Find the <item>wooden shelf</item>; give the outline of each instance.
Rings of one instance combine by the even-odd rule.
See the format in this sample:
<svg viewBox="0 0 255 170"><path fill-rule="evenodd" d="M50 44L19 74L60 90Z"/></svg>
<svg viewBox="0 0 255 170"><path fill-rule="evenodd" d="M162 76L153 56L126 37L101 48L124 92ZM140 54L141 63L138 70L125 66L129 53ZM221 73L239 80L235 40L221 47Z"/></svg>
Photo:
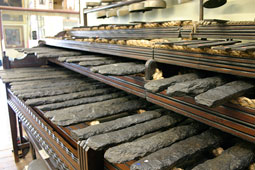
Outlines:
<svg viewBox="0 0 255 170"><path fill-rule="evenodd" d="M126 76L106 76L96 73L91 72L88 68L80 66L76 64L70 63L62 63L54 59L49 59L49 61L56 64L64 67L79 73L107 84L146 99L148 101L155 104L183 115L189 117L206 124L237 136L254 143L255 141L255 118L254 109L247 108L229 103L215 108L211 108L197 104L192 97L170 97L166 95L166 91L159 93L153 93L146 90L144 88L145 81L136 77Z"/></svg>
<svg viewBox="0 0 255 170"><path fill-rule="evenodd" d="M164 63L174 65L210 71L227 74L245 77L250 78L255 78L255 59L251 58L244 58L227 56L215 55L201 53L172 50L158 49L139 47L134 47L122 45L99 43L82 42L69 40L63 40L45 39L44 41L46 45L65 48L92 52L105 54L117 56L137 59L142 60L148 60L152 58L156 61L160 63Z"/></svg>

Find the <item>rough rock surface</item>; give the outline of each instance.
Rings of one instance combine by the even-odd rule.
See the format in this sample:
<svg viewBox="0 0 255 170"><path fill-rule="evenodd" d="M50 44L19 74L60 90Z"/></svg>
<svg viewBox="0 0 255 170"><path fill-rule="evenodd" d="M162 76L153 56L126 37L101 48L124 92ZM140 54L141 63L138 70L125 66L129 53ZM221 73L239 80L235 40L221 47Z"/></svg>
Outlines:
<svg viewBox="0 0 255 170"><path fill-rule="evenodd" d="M81 79L82 76L78 74L73 75L72 77L62 78L54 78L42 80L38 81L39 80L32 80L17 82L11 82L10 85L13 86L21 86L33 84L36 86L41 84L41 83L45 85L45 84L56 83L61 82L65 82L69 80L69 81L71 80L78 81L76 80ZM85 78L84 77L84 81L90 80Z"/></svg>
<svg viewBox="0 0 255 170"><path fill-rule="evenodd" d="M174 84L174 85L168 87L167 91L167 95L170 96L184 96L186 95L195 96L202 93L207 91L208 90L216 87L221 85L225 83L223 79L219 77L208 77L210 78L199 79L195 79L197 80L183 82Z"/></svg>
<svg viewBox="0 0 255 170"><path fill-rule="evenodd" d="M178 117L178 115L168 115L155 119L139 124L123 129L120 130L107 133L91 137L87 140L87 145L94 150L100 150L110 146L118 144L132 140L144 135L148 133L156 131L162 128L170 127L179 122L182 120L182 117Z"/></svg>
<svg viewBox="0 0 255 170"><path fill-rule="evenodd" d="M238 144L226 150L219 156L213 159L206 161L203 163L198 165L191 170L238 170L247 168L252 162L254 159L255 155L254 151L255 145L244 143L240 144Z"/></svg>
<svg viewBox="0 0 255 170"><path fill-rule="evenodd" d="M57 52L47 52L49 53L41 52L36 52L36 56L39 58L52 58L57 57L72 56L79 56L83 54L82 52L74 51L64 51L60 52L56 51Z"/></svg>
<svg viewBox="0 0 255 170"><path fill-rule="evenodd" d="M58 86L59 87L69 85L74 85L81 84L88 81L84 81L80 79L75 79L71 78L69 79L52 79L48 80L40 81L30 82L16 85L12 85L11 88L12 91L15 91L27 89L39 89L49 87L54 87Z"/></svg>
<svg viewBox="0 0 255 170"><path fill-rule="evenodd" d="M100 60L86 61L79 62L79 65L84 66L94 66L105 65L112 64L118 62L116 60L112 60L108 59L110 60Z"/></svg>
<svg viewBox="0 0 255 170"><path fill-rule="evenodd" d="M129 126L150 120L156 118L160 117L161 115L159 112L155 111L148 111L141 114L137 114L121 118L111 121L88 127L71 131L71 135L76 139L86 139L92 136L94 136L100 134L105 133L123 128L129 127Z"/></svg>
<svg viewBox="0 0 255 170"><path fill-rule="evenodd" d="M63 94L77 92L88 90L91 90L101 88L107 86L104 84L97 84L99 85L87 86L81 86L77 88L78 87L67 88L59 89L55 88L51 89L43 90L37 92L31 93L27 93L19 94L18 97L27 99L41 97L51 96Z"/></svg>
<svg viewBox="0 0 255 170"><path fill-rule="evenodd" d="M197 74L193 73L189 73L187 74L179 75L168 78L158 80L154 80L150 81L144 85L145 89L152 92L159 92L164 90L169 86L173 85L177 83L182 82L194 80L199 78L199 76Z"/></svg>
<svg viewBox="0 0 255 170"><path fill-rule="evenodd" d="M181 141L174 144L168 147L164 148L149 155L145 157L131 165L131 170L152 170L171 169L180 165L178 164L183 164L185 160L189 159L193 156L210 148L217 146L222 142L223 138L222 136L217 133L215 133L219 131L209 130L208 130L199 135L194 136Z"/></svg>
<svg viewBox="0 0 255 170"><path fill-rule="evenodd" d="M57 60L61 62L64 62L68 59L74 59L89 58L93 58L91 57L96 58L98 57L94 55L82 55L80 56L72 56L62 57L58 57Z"/></svg>
<svg viewBox="0 0 255 170"><path fill-rule="evenodd" d="M146 139L140 140L133 142L126 143L110 148L105 152L104 156L109 162L114 163L123 163L129 161L137 159L135 158L143 157L148 154L151 153L168 146L178 141L197 134L204 130L206 126L203 125L198 123L193 123L193 124L175 127Z"/></svg>
<svg viewBox="0 0 255 170"><path fill-rule="evenodd" d="M145 71L145 66L144 64L140 64L134 63L128 62L130 63L119 63L106 65L94 67L91 68L91 71L101 73L99 74L114 75L127 75L141 73Z"/></svg>
<svg viewBox="0 0 255 170"><path fill-rule="evenodd" d="M240 97L241 96L248 91L254 88L254 85L251 83L246 82L242 81L234 81L224 85L211 89L206 92L199 95L195 97L195 101L200 104L210 107L216 107L221 105L225 103L234 98Z"/></svg>
<svg viewBox="0 0 255 170"><path fill-rule="evenodd" d="M111 92L114 92L118 90L114 88L102 88L104 89L87 90L79 92L73 93L64 94L55 96L43 97L41 98L29 99L25 101L26 104L32 106L36 106L48 104L62 102L74 99L77 99L85 97L100 95L107 94Z"/></svg>
<svg viewBox="0 0 255 170"><path fill-rule="evenodd" d="M118 99L113 99L102 102L98 102L90 104L87 104L79 106L75 106L67 108L57 110L53 111L46 112L44 115L45 116L48 118L52 118L53 116L60 115L66 112L67 113L73 113L82 111L84 107L91 108L97 106L95 107L99 107L101 105L99 104L106 106L117 105L115 104L126 102L134 99L138 99L136 97L132 96L125 96L127 97L116 98Z"/></svg>
<svg viewBox="0 0 255 170"><path fill-rule="evenodd" d="M27 73L11 72L7 72L1 75L1 78L4 79L17 79L31 77L38 77L42 76L43 77L49 75L49 72L33 72L33 70L30 71L32 72ZM54 76L63 75L68 75L73 74L71 75L75 74L75 73L68 71L62 71L64 70L60 71L56 70L57 71L51 71L52 74L50 75L56 75Z"/></svg>
<svg viewBox="0 0 255 170"><path fill-rule="evenodd" d="M83 87L85 86L89 86L103 84L101 83L97 83L99 82L93 83L79 82L81 83L73 84L65 84L61 86L51 86L51 85L48 87L42 87L38 89L26 89L28 88L16 90L12 90L16 96L18 93L19 95L29 93L35 93L39 91L51 91L61 89L66 89L73 88L71 89Z"/></svg>
<svg viewBox="0 0 255 170"><path fill-rule="evenodd" d="M87 61L102 60L109 60L112 58L108 57L102 57L90 56L86 56L88 57L78 58L68 58L67 57L66 62L72 62L70 63L74 62L78 63L77 62Z"/></svg>
<svg viewBox="0 0 255 170"><path fill-rule="evenodd" d="M10 78L2 79L4 83L17 82L25 81L36 80L44 80L48 79L63 78L72 78L74 74L67 74L59 75L50 74L46 75L33 77L29 77L15 78L14 79Z"/></svg>
<svg viewBox="0 0 255 170"><path fill-rule="evenodd" d="M98 118L113 115L122 112L135 110L137 109L146 107L146 102L143 100L132 100L124 101L122 102L117 100L121 100L121 98L116 98L117 102L110 104L114 99L109 100L101 102L91 103L93 104L82 105L74 107L69 107L68 110L73 109L71 112L62 112L63 110L61 109L56 111L58 115L54 115L52 119L53 123L64 126L67 125L75 123L94 120Z"/></svg>
<svg viewBox="0 0 255 170"><path fill-rule="evenodd" d="M120 97L127 95L126 93L122 92L117 92L115 93L114 93L102 95L90 97L86 97L77 99L70 100L58 103L55 103L43 105L36 107L39 109L43 111L47 111L54 110L67 107L79 105L84 104L96 102L98 102L115 98Z"/></svg>

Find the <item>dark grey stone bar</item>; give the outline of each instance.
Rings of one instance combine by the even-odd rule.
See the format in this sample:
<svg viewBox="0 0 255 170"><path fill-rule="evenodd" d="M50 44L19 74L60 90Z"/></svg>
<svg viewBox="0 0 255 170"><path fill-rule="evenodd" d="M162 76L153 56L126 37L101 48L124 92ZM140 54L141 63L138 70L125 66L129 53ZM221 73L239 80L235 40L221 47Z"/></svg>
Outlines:
<svg viewBox="0 0 255 170"><path fill-rule="evenodd" d="M61 78L56 78L41 80L40 81L36 80L31 80L20 82L11 82L10 85L14 87L17 86L23 86L31 84L40 85L40 82L45 85L45 84L54 83L63 82L61 81L65 82L69 80L69 81L72 80L81 80L81 75L77 74L75 75L71 76L73 77ZM88 79L84 78L84 81L91 80L89 79Z"/></svg>
<svg viewBox="0 0 255 170"><path fill-rule="evenodd" d="M74 62L78 63L77 62L87 61L90 62L88 61L101 60L109 60L112 58L108 57L101 57L91 56L87 56L89 57L77 58L70 58L66 59L66 62L74 63Z"/></svg>
<svg viewBox="0 0 255 170"><path fill-rule="evenodd" d="M105 65L112 64L118 62L116 60L112 60L108 59L110 60L100 60L86 61L79 62L79 65L82 66L94 66Z"/></svg>
<svg viewBox="0 0 255 170"><path fill-rule="evenodd" d="M206 92L199 95L195 97L195 101L200 104L210 107L216 107L221 105L229 101L230 100L241 96L250 90L252 90L254 87L255 86L251 83L246 82L242 81L234 81L224 85L211 89Z"/></svg>
<svg viewBox="0 0 255 170"><path fill-rule="evenodd" d="M168 147L164 148L149 155L145 157L131 165L131 170L147 170L152 169L154 170L171 169L185 163L185 161L190 159L195 155L217 146L223 141L223 136L216 132L218 132L219 131L212 130L208 130L199 135L194 136L181 141L174 144Z"/></svg>
<svg viewBox="0 0 255 170"><path fill-rule="evenodd" d="M53 96L57 95L70 93L79 92L87 90L92 90L102 88L108 86L104 84L97 84L99 85L83 86L78 87L64 88L55 88L43 90L37 92L31 93L27 93L19 94L18 97L26 99L36 98L40 97Z"/></svg>
<svg viewBox="0 0 255 170"><path fill-rule="evenodd" d="M130 63L118 63L106 65L93 67L91 69L92 72L97 72L101 74L112 75L127 75L141 73L145 71L145 65L143 64L132 63L128 62Z"/></svg>
<svg viewBox="0 0 255 170"><path fill-rule="evenodd" d="M51 52L47 53L41 52L36 52L36 56L39 58L53 58L57 57L72 56L79 56L83 54L82 52L74 51L63 51L59 52L55 51L57 52Z"/></svg>
<svg viewBox="0 0 255 170"><path fill-rule="evenodd" d="M125 96L127 97L116 98L118 99L113 99L102 102L98 102L90 104L87 104L79 106L75 106L67 108L57 110L53 111L46 112L44 115L45 116L48 118L52 118L54 116L63 114L74 113L82 111L85 107L89 109L90 107L92 112L93 107L96 108L95 106L100 106L100 104L105 106L109 106L114 105L125 102L135 99L137 98L133 96Z"/></svg>
<svg viewBox="0 0 255 170"><path fill-rule="evenodd" d="M191 170L233 170L248 169L248 167L253 161L255 157L255 155L254 151L255 145L254 144L242 143L243 144L238 144L226 150L219 156L213 159L208 160L203 163L198 165Z"/></svg>
<svg viewBox="0 0 255 170"><path fill-rule="evenodd" d="M87 145L94 150L101 150L111 146L130 141L142 136L148 133L156 131L162 128L164 128L172 126L181 121L184 118L177 116L179 115L168 115L155 119L142 123L123 129L99 135L91 137L87 140Z"/></svg>
<svg viewBox="0 0 255 170"><path fill-rule="evenodd" d="M85 59L99 58L104 58L102 57L101 57L93 55L83 55L79 56L72 56L62 57L58 57L58 61L63 62L65 62L70 59L72 60L73 59L83 59L87 58Z"/></svg>
<svg viewBox="0 0 255 170"><path fill-rule="evenodd" d="M31 99L26 100L25 103L28 105L32 106L36 106L48 104L62 102L74 99L78 99L80 98L93 96L106 94L117 91L117 89L111 88L102 88L104 89L87 90L79 92L74 93L70 93L61 95L46 97Z"/></svg>
<svg viewBox="0 0 255 170"><path fill-rule="evenodd" d="M121 112L130 111L146 107L149 104L142 100L132 100L122 101L121 103L121 98L116 98L118 99L113 99L101 102L92 103L92 104L83 105L72 107L66 108L70 111L71 108L71 112L66 112L66 109L64 113L62 109L56 111L53 115L52 122L58 125L64 126L76 123L87 121L91 121L99 118L116 114ZM113 100L117 100L113 102L112 102ZM111 102L112 104L110 105Z"/></svg>
<svg viewBox="0 0 255 170"><path fill-rule="evenodd" d="M10 80L14 79L18 79L30 77L38 77L42 76L43 77L49 75L49 72L34 72L32 71L28 73L9 72L5 72L7 73L1 75L1 78L4 79L10 79ZM75 74L75 73L68 71L50 71L51 75L56 75L54 76L62 75L66 75Z"/></svg>
<svg viewBox="0 0 255 170"><path fill-rule="evenodd" d="M152 153L158 150L168 146L176 142L197 134L201 132L207 128L203 125L199 123L193 123L193 124L175 127L168 130L155 135L149 138L132 142L125 143L108 149L105 153L104 156L109 162L114 163L123 163L129 161L137 159L135 158L143 157L148 154Z"/></svg>
<svg viewBox="0 0 255 170"><path fill-rule="evenodd" d="M73 74L56 75L52 74L54 75L49 74L47 75L35 77L28 77L18 78L12 79L6 78L8 79L2 79L4 83L19 82L29 81L34 80L44 80L49 79L64 78L71 78L76 74L71 75Z"/></svg>
<svg viewBox="0 0 255 170"><path fill-rule="evenodd" d="M188 81L194 80L199 78L199 76L197 74L193 73L189 73L187 74L179 75L168 78L163 79L159 80L152 80L145 84L145 89L152 92L159 92L164 90L169 86L171 86L177 83Z"/></svg>
<svg viewBox="0 0 255 170"><path fill-rule="evenodd" d="M86 79L85 81L78 79L71 78L69 79L55 79L44 81L38 81L26 83L18 85L15 85L11 86L11 90L14 91L29 89L37 89L53 87L59 86L58 87L69 85L74 85L81 84L85 82L87 83Z"/></svg>
<svg viewBox="0 0 255 170"><path fill-rule="evenodd" d="M76 139L86 139L92 136L98 135L99 134L106 133L111 131L118 130L122 128L125 128L130 126L136 124L149 120L160 117L161 115L159 112L155 111L148 111L141 114L137 114L125 117L115 120L107 122L92 126L81 129L73 130L71 132L72 137L73 137Z"/></svg>
<svg viewBox="0 0 255 170"><path fill-rule="evenodd" d="M47 111L54 110L62 108L64 108L72 106L76 106L78 105L90 103L103 101L115 98L120 97L127 95L126 93L122 92L117 92L115 93L114 93L102 95L90 97L81 98L77 99L70 100L58 103L49 104L38 106L36 107L39 109L43 111Z"/></svg>
<svg viewBox="0 0 255 170"><path fill-rule="evenodd" d="M103 84L101 83L97 83L99 82L94 83L78 82L75 84L64 84L57 86L59 85L50 85L47 87L42 87L38 89L37 88L35 89L27 89L27 88L16 90L12 90L16 96L18 93L19 95L29 93L35 93L39 91L41 92L44 91L51 91L61 89L79 88L81 87L95 85Z"/></svg>
<svg viewBox="0 0 255 170"><path fill-rule="evenodd" d="M208 90L224 84L226 82L220 77L208 77L210 78L199 79L195 79L197 80L183 82L174 84L174 85L168 87L167 91L167 95L170 96L184 96L188 95L191 96L195 96L202 93L207 91Z"/></svg>

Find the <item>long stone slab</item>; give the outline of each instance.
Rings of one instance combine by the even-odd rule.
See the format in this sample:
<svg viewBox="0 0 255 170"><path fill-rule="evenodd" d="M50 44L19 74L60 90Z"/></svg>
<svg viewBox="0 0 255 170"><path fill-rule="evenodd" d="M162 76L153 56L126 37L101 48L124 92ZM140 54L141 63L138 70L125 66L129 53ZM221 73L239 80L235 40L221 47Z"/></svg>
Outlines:
<svg viewBox="0 0 255 170"><path fill-rule="evenodd" d="M47 87L42 87L38 89L37 88L33 89L34 88L29 89L23 88L25 89L13 90L11 90L15 93L13 94L20 94L33 93L46 91L50 91L63 89L67 89L72 88L72 89L77 88L88 86L98 85L103 84L99 82L91 83L82 82L78 83L78 82L75 84L70 84L54 85L50 85Z"/></svg>
<svg viewBox="0 0 255 170"><path fill-rule="evenodd" d="M255 145L254 144L242 143L240 144L238 144L226 150L219 156L213 159L208 160L203 163L198 165L191 170L238 170L247 168L248 170L248 167L253 161L255 157L255 155L254 151Z"/></svg>
<svg viewBox="0 0 255 170"><path fill-rule="evenodd" d="M223 85L226 82L220 77L208 77L210 78L199 79L195 79L197 80L183 82L174 84L174 85L168 87L167 91L167 95L170 96L179 96L179 97L188 95L191 96L195 96L207 91L210 89Z"/></svg>
<svg viewBox="0 0 255 170"><path fill-rule="evenodd" d="M66 50L52 47L32 47L34 48L29 48L17 49L17 51L27 53L33 53L43 51L41 52L54 51L64 51Z"/></svg>
<svg viewBox="0 0 255 170"><path fill-rule="evenodd" d="M101 150L106 148L110 146L116 145L121 143L130 141L142 136L148 133L156 131L162 128L164 128L172 126L179 122L184 118L177 115L167 115L159 118L155 119L142 123L123 129L99 135L90 137L87 141L87 145L94 150Z"/></svg>
<svg viewBox="0 0 255 170"><path fill-rule="evenodd" d="M144 139L133 142L130 142L126 143L110 148L105 152L104 156L109 162L114 163L123 163L129 161L137 159L135 158L143 157L158 150L171 145L172 144L176 142L197 134L201 132L207 128L203 125L199 123L193 123L193 124L175 127L161 133L155 135L149 138Z"/></svg>
<svg viewBox="0 0 255 170"><path fill-rule="evenodd" d="M27 67L25 68L16 68L10 69L0 70L0 75L8 73L25 73L38 72L36 73L51 71L56 71L56 70L60 71L61 70L65 70L61 68L51 67Z"/></svg>
<svg viewBox="0 0 255 170"><path fill-rule="evenodd" d="M52 119L52 122L58 125L59 125L63 126L81 122L94 120L99 118L116 114L121 112L130 111L146 107L149 104L142 100L138 100L134 99L136 100L130 100L125 102L121 102L119 101L115 104L109 105L110 101L97 102L92 104L87 104L86 106L82 105L76 107L78 108L74 108L72 109L76 109L71 112L60 112L60 114L54 115ZM117 98L116 100L121 100Z"/></svg>
<svg viewBox="0 0 255 170"><path fill-rule="evenodd" d="M68 77L72 78L74 74L73 75L71 74L57 75L53 75L49 74L47 75L35 77L26 77L20 78L10 79L6 78L8 79L2 79L4 83L17 82L27 81L34 80L44 80L49 79L64 78L70 78Z"/></svg>
<svg viewBox="0 0 255 170"><path fill-rule="evenodd" d="M102 58L104 57L100 57L95 55L83 55L79 56L72 56L62 57L58 57L58 61L63 62L64 62L68 59L77 59L92 58Z"/></svg>
<svg viewBox="0 0 255 170"><path fill-rule="evenodd" d="M255 86L251 83L250 83L243 81L234 81L224 85L211 89L206 92L199 95L195 97L195 101L200 104L210 107L216 107L221 105L227 102L232 99L239 97L246 93L248 91L253 89L254 87Z"/></svg>
<svg viewBox="0 0 255 170"><path fill-rule="evenodd" d="M92 57L87 56L89 57L77 58L70 58L66 59L66 62L70 62L71 63L76 62L77 63L78 62L86 61L90 62L88 61L101 60L110 60L113 58L107 57L102 57L90 56Z"/></svg>
<svg viewBox="0 0 255 170"><path fill-rule="evenodd" d="M62 102L74 99L77 99L85 97L100 95L106 94L117 91L117 89L113 88L102 88L104 89L87 90L79 92L66 94L54 96L38 98L33 99L29 99L25 101L26 104L32 106L36 106L48 104Z"/></svg>
<svg viewBox="0 0 255 170"><path fill-rule="evenodd" d="M71 76L73 77L59 78L56 77L56 78L41 80L34 80L19 82L14 82L10 83L11 87L11 88L22 89L26 86L38 86L47 87L47 84L49 87L49 84L56 84L56 85L64 83L70 83L70 81L78 82L82 81L83 82L95 82L97 81L92 79L86 78L82 79L81 75L78 74L76 75ZM37 87L32 87L35 88Z"/></svg>
<svg viewBox="0 0 255 170"><path fill-rule="evenodd" d="M194 136L181 141L174 144L170 146L157 151L145 157L131 165L130 169L133 170L146 170L150 169L157 170L167 169L171 169L185 163L185 160L190 160L193 156L202 152L210 148L212 148L218 146L223 140L223 136L216 132L218 132L219 131L212 130L208 130L199 135Z"/></svg>
<svg viewBox="0 0 255 170"><path fill-rule="evenodd" d="M92 81L86 81L79 79L75 79L72 78L68 79L53 79L53 81L37 81L30 83L26 83L18 85L13 85L11 86L11 90L15 91L27 89L37 89L53 87L60 87L70 85L76 85L81 84L85 82L94 82Z"/></svg>
<svg viewBox="0 0 255 170"><path fill-rule="evenodd" d="M119 97L122 97L128 94L124 93L125 92L117 92L115 93L114 93L102 95L91 97L87 97L76 99L66 101L58 103L49 104L38 106L36 107L39 109L43 111L47 111L54 110L62 108L64 108L72 106L76 106L78 105L90 103L103 101Z"/></svg>
<svg viewBox="0 0 255 170"><path fill-rule="evenodd" d="M82 66L94 66L105 65L112 64L118 62L115 60L95 60L91 61L85 61L79 62L79 65Z"/></svg>
<svg viewBox="0 0 255 170"><path fill-rule="evenodd" d="M49 75L49 72L34 72L32 71L28 73L21 73L13 72L9 73L11 72L6 72L6 73L1 75L1 78L4 79L17 79L29 77L37 77ZM65 75L74 74L73 72L67 71L51 71L51 73L50 71L51 75Z"/></svg>
<svg viewBox="0 0 255 170"><path fill-rule="evenodd" d="M188 81L194 80L199 78L199 76L197 74L193 73L189 73L187 74L179 75L168 78L157 80L152 80L145 84L144 86L146 90L153 92L159 92L164 90L169 86L171 86L177 83Z"/></svg>
<svg viewBox="0 0 255 170"><path fill-rule="evenodd" d="M92 72L97 72L101 74L110 75L127 75L141 73L145 71L145 66L144 64L140 64L128 62L129 63L118 63L106 65L93 67L91 69Z"/></svg>
<svg viewBox="0 0 255 170"><path fill-rule="evenodd" d="M39 52L36 53L37 58L53 58L57 57L72 56L79 56L83 54L82 52L72 51L71 52L67 51L63 51L61 52L51 52L47 53Z"/></svg>
<svg viewBox="0 0 255 170"><path fill-rule="evenodd" d="M84 139L88 139L89 137L108 132L121 129L121 128L125 128L130 126L136 124L149 120L160 117L161 115L159 112L155 111L147 111L141 114L137 114L121 118L111 121L103 123L98 124L98 125L91 126L84 128L71 131L72 138L73 137L78 140Z"/></svg>
<svg viewBox="0 0 255 170"><path fill-rule="evenodd" d="M55 117L53 116L61 116L63 114L73 113L80 112L84 109L82 108L91 108L91 109L96 106L99 107L100 105L100 104L104 106L109 106L114 105L125 102L136 99L138 99L134 96L125 96L127 97L116 98L118 99L113 99L102 102L98 102L90 104L87 104L79 106L75 106L67 108L57 110L53 111L46 112L44 115L45 117L50 118Z"/></svg>
<svg viewBox="0 0 255 170"><path fill-rule="evenodd" d="M40 81L42 84L48 84L52 83L65 82L69 80L69 81L72 80L70 81L74 80L78 80L81 79L81 75L77 74L75 75L71 76L73 77L61 78L55 78L42 80L38 81L39 80L31 80L20 82L11 82L10 85L13 86L21 86L33 84L38 85L40 85ZM89 80L89 79L84 78L84 81Z"/></svg>
<svg viewBox="0 0 255 170"><path fill-rule="evenodd" d="M32 93L27 93L19 94L18 97L25 99L37 98L40 97L53 96L57 95L70 93L79 92L87 90L92 90L102 88L108 86L104 84L97 84L99 85L84 86L69 88L58 88L60 89L54 88L50 90L44 90Z"/></svg>

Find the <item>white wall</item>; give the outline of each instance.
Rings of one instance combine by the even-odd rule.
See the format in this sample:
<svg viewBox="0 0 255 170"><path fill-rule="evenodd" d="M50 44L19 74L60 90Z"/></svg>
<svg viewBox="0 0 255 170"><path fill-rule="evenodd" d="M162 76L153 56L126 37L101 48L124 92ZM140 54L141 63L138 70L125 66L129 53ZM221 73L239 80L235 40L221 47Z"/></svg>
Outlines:
<svg viewBox="0 0 255 170"><path fill-rule="evenodd" d="M181 4L177 4L177 0L165 0L167 3L167 9L156 9L148 12L142 13L132 13L127 16L119 17L115 17L104 19L96 19L95 13L88 14L88 25L110 24L117 23L127 23L133 21L158 21L181 20L199 20L199 0L193 0L189 2ZM227 4L221 7L213 9L204 9L204 19L223 19L237 21L253 21L255 17L255 0L228 0ZM81 0L81 6L85 8L86 1L93 1L91 0ZM98 0L93 0L96 1Z"/></svg>

